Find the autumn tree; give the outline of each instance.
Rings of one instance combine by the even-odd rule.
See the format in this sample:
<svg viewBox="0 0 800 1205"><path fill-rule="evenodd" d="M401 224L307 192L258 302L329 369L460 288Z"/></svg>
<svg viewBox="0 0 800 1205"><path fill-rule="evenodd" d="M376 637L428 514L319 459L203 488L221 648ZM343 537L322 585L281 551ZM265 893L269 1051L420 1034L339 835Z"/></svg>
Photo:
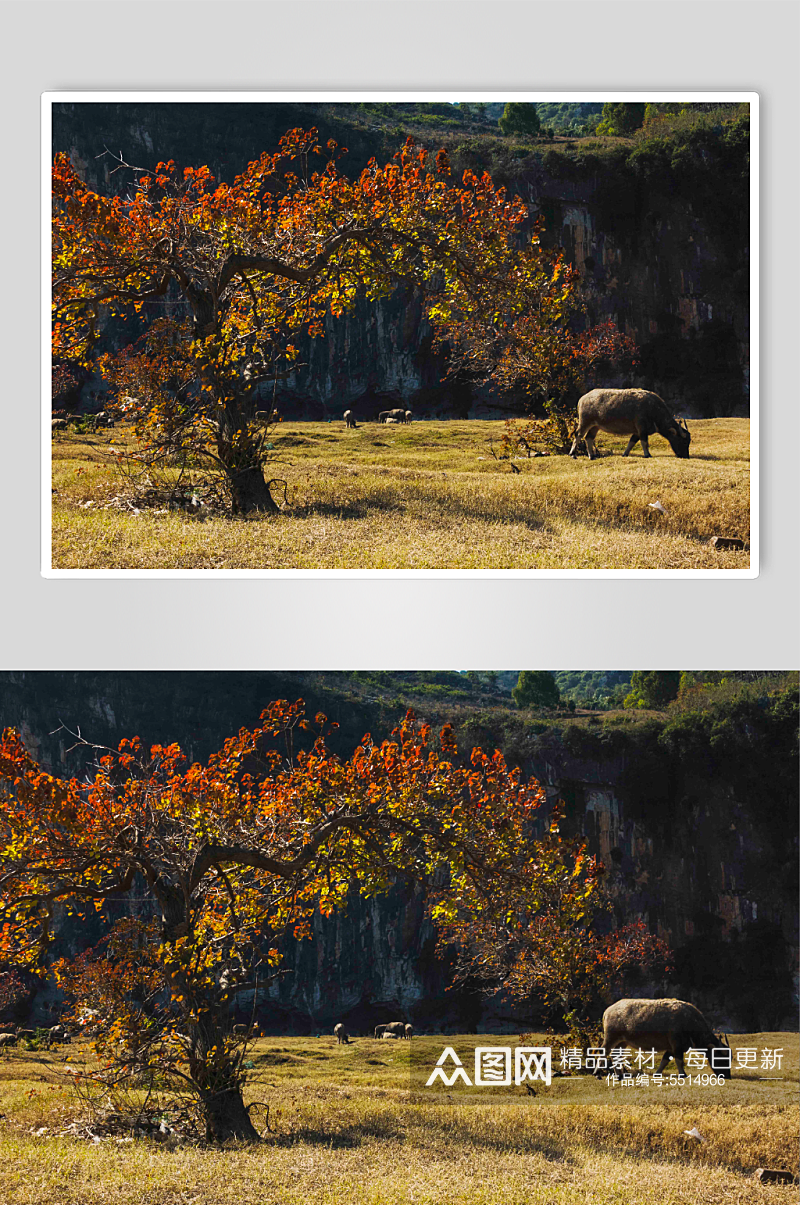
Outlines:
<svg viewBox="0 0 800 1205"><path fill-rule="evenodd" d="M210 1139L256 1138L243 1096L246 1068L228 1021L237 993L257 990L279 968L278 939L288 932L308 937L315 909L327 914L344 906L351 889L369 895L386 891L399 877L428 885L436 919L448 925L466 908L471 912L547 908L565 856L552 828L545 843L534 841L534 824L545 797L538 783L508 769L500 753L477 750L461 765L449 725L436 743L410 712L390 740L377 744L367 735L348 761L328 751L322 715L311 750L291 753L300 727L306 725L302 705L277 702L263 712L260 727L240 731L204 764L188 764L177 744L143 750L137 738L122 740L117 750L101 749L86 779L55 777L31 757L16 731L5 730L0 747L0 960L38 970L46 965L59 911L79 918L96 911L107 917L133 887L144 902L139 913L113 925L102 946L70 964L55 964L64 987L92 1012L105 1075L114 1080L156 1066L163 1081L186 1085L199 1103Z"/></svg>
<svg viewBox="0 0 800 1205"><path fill-rule="evenodd" d="M10 1012L29 994L28 990L17 972L13 969L5 968L0 971L0 1015Z"/></svg>
<svg viewBox="0 0 800 1205"><path fill-rule="evenodd" d="M277 510L265 472L270 447L258 415L263 390L297 366L300 336L322 337L326 315L342 315L361 295L372 301L402 285L419 291L429 307L457 281L461 306L480 306L505 287L526 207L518 197L512 200L486 176L467 171L459 183L453 180L445 152L433 157L410 139L388 165L374 161L353 181L338 168L344 150L331 141L322 149L314 129L289 131L274 154L265 153L230 184L216 183L207 167L179 169L172 160L148 171L119 162L132 181L125 196L102 196L85 185L66 154L56 154L53 170L53 355L63 361L92 365L103 318L149 317L151 302L170 302L165 310L121 356L103 358L103 370L121 407L136 415L148 454L181 450L223 472L236 512Z"/></svg>
<svg viewBox="0 0 800 1205"><path fill-rule="evenodd" d="M636 363L636 342L610 322L591 325L583 296L581 273L568 263L563 248L545 249L542 245L543 225L537 218L529 237L505 263L503 271L493 278L491 289L472 286L467 293L458 277L450 278L430 313L434 324L436 345L448 348L448 373L453 376L494 383L504 394L521 398L524 410L532 414L540 406L547 415L548 430L542 433L530 426L508 434L512 444L529 447L543 433L551 451L567 452L575 424L572 393L593 371L613 365L630 368Z"/></svg>
<svg viewBox="0 0 800 1205"><path fill-rule="evenodd" d="M540 861L536 898L515 897L510 907L508 898L500 895L475 909L468 898L442 907L440 945L455 948L455 981L470 984L489 996L499 996L554 1023L565 1023L575 1035L587 1033L596 1023L596 1012L610 988L621 985L630 974L662 976L671 964L668 945L637 920L607 932L611 901L604 884L605 867L589 854L583 838L563 835L564 812L563 803L553 807L547 833L536 842Z"/></svg>

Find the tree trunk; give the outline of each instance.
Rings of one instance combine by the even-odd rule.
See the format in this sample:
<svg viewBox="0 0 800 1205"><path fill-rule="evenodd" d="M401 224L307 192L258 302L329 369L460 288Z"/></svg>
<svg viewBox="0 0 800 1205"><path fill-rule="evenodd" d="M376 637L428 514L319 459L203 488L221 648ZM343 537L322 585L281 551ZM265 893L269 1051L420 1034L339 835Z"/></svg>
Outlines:
<svg viewBox="0 0 800 1205"><path fill-rule="evenodd" d="M230 1087L214 1094L208 1093L203 1095L202 1102L206 1124L206 1136L209 1141L223 1142L230 1139L250 1141L260 1141L260 1136L252 1123L245 1107L240 1089L236 1087Z"/></svg>
<svg viewBox="0 0 800 1205"><path fill-rule="evenodd" d="M246 514L254 512L278 513L279 509L272 497L268 483L264 476L259 435L253 428L254 404L246 399L228 399L220 416L217 438L217 450L220 461L225 470L232 498L234 514Z"/></svg>
<svg viewBox="0 0 800 1205"><path fill-rule="evenodd" d="M234 468L227 469L229 484L233 500L234 513L244 514L254 512L279 513L279 509L271 495L268 484L260 467L251 466L238 471Z"/></svg>
<svg viewBox="0 0 800 1205"><path fill-rule="evenodd" d="M188 1052L189 1073L200 1101L206 1125L206 1136L209 1141L223 1142L230 1139L258 1141L260 1137L251 1121L242 1097L242 1071L239 1058L231 1050L228 1039L227 995L219 996L216 991L195 980L190 972L182 971L173 976L173 993L181 1003L184 1014L181 1020L181 1030L190 1035L190 1048ZM162 940L170 946L185 935L188 928L187 908L183 893L163 881L160 885L162 913Z"/></svg>

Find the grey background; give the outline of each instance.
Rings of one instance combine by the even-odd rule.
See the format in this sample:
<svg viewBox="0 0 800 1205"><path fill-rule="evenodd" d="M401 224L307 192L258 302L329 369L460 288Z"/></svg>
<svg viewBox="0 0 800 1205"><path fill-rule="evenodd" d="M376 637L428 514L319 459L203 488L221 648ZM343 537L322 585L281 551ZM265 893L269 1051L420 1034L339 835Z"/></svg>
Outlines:
<svg viewBox="0 0 800 1205"><path fill-rule="evenodd" d="M455 2L142 3L3 3L0 14L7 51L3 74L2 206L5 261L0 317L3 345L2 592L0 596L0 669L117 668L601 667L788 668L798 666L798 300L798 6L792 2L459 3ZM596 90L635 89L757 90L761 96L761 574L757 580L514 579L165 579L45 580L40 576L39 361L39 162L40 94L47 90L320 90L389 89Z"/></svg>

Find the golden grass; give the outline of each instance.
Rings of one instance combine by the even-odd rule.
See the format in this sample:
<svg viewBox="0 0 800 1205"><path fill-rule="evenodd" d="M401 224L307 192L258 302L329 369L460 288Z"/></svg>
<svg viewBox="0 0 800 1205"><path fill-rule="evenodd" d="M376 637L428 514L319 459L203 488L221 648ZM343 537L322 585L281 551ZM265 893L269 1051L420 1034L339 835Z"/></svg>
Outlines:
<svg viewBox="0 0 800 1205"><path fill-rule="evenodd" d="M242 520L215 516L202 522L179 513L129 512L101 507L122 488L109 462L109 446L121 446L132 439L126 431L83 437L70 434L54 439L53 564L56 568L199 569L572 569L747 568L750 552L716 552L708 542L713 535L736 536L749 543L749 421L742 418L692 421L692 459L678 460L659 436L651 442L652 459L620 456L625 440L605 437L602 446L610 454L595 462L558 457L515 460L519 473L491 454L499 449L502 421L419 422L403 428L366 424L349 431L340 423L297 423L282 425L276 438L276 460L269 471L289 482L289 505L279 517ZM660 500L664 514L649 506Z"/></svg>
<svg viewBox="0 0 800 1205"><path fill-rule="evenodd" d="M797 1034L734 1035L731 1044L785 1049L780 1072L738 1072L722 1087L609 1089L586 1075L555 1079L550 1090L538 1085L536 1098L512 1089L503 1097L468 1105L444 1097L423 1105L408 1093L408 1044L359 1039L339 1048L331 1037L262 1039L254 1046L250 1098L269 1101L272 1131L260 1147L219 1149L189 1146L171 1150L147 1140L90 1142L52 1136L79 1107L60 1081L66 1050L50 1054L17 1053L0 1063L0 1200L9 1205L262 1205L449 1205L577 1205L589 1201L602 1205L682 1205L795 1201L796 1187L758 1184L751 1175L759 1165L797 1170L797 1087L800 1058ZM466 1035L415 1039L414 1055L434 1063L444 1044L455 1045L466 1063L475 1044L514 1044L515 1038ZM708 1142L699 1145L682 1134L696 1124Z"/></svg>

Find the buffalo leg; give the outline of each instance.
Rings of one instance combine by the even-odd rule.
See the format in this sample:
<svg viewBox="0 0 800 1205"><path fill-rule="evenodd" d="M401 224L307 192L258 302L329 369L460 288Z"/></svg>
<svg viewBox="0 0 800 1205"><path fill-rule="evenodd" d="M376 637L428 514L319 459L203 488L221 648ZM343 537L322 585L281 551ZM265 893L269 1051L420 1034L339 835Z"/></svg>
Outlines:
<svg viewBox="0 0 800 1205"><path fill-rule="evenodd" d="M631 436L623 455L627 457L630 453L640 438L638 434L635 433ZM643 440L643 446L647 446L646 445Z"/></svg>
<svg viewBox="0 0 800 1205"><path fill-rule="evenodd" d="M606 1059L610 1062L613 1051L618 1048L624 1049L626 1044L625 1040L612 1037L611 1042L604 1034L604 1040L603 1047L605 1051ZM609 1067L607 1073L618 1079L622 1078L621 1077L620 1069ZM602 1071L596 1071L595 1075L602 1076Z"/></svg>
<svg viewBox="0 0 800 1205"><path fill-rule="evenodd" d="M650 458L651 455L649 451L648 440L648 436L644 434L640 438L643 451L643 456L646 458Z"/></svg>
<svg viewBox="0 0 800 1205"><path fill-rule="evenodd" d="M584 437L589 457L592 460L596 459L598 455L594 441L599 429L597 426L586 431Z"/></svg>
<svg viewBox="0 0 800 1205"><path fill-rule="evenodd" d="M661 1075L671 1058L673 1058L679 1074L684 1077L686 1073L685 1069L683 1052L675 1052L665 1051L663 1055L657 1071Z"/></svg>

